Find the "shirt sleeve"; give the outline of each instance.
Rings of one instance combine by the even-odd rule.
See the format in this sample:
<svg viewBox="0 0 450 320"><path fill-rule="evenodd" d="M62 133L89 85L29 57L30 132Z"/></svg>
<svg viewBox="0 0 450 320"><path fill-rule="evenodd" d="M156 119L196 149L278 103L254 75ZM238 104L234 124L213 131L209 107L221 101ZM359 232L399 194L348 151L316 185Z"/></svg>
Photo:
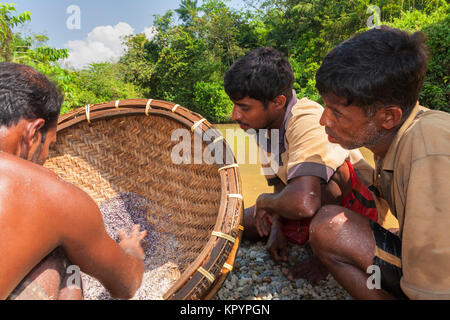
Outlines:
<svg viewBox="0 0 450 320"><path fill-rule="evenodd" d="M402 201L405 206L405 214L401 228L402 246L402 264L403 276L401 280L401 288L410 299L450 299L450 198L449 194L450 186L450 156L442 154L423 156L413 161L409 174L404 173L403 180L406 185L394 185L395 188L407 188L405 199L396 199L396 201Z"/></svg>
<svg viewBox="0 0 450 320"><path fill-rule="evenodd" d="M308 113L294 115L291 119L286 131L286 139L288 151L287 178L288 181L296 177L303 176L317 176L328 182L338 167L344 163L345 159L349 156L349 152L338 145L330 143L324 128L320 124L321 112L306 112Z"/></svg>
<svg viewBox="0 0 450 320"><path fill-rule="evenodd" d="M375 171L373 167L366 161L361 152L357 149L350 151L349 158L350 162L354 168L356 173L359 178L364 184L367 187L374 185L374 176Z"/></svg>

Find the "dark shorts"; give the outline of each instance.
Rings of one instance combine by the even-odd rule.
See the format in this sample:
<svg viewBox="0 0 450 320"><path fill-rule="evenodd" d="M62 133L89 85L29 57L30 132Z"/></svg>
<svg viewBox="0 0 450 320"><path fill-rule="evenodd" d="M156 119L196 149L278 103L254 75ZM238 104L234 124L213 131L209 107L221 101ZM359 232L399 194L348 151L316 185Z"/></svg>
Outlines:
<svg viewBox="0 0 450 320"><path fill-rule="evenodd" d="M401 239L396 235L390 232L371 220L370 219L370 224L376 245L375 252L375 256L372 264L380 267L381 277L381 288L398 299L408 299L401 289L400 284L400 280L402 276L401 259Z"/></svg>

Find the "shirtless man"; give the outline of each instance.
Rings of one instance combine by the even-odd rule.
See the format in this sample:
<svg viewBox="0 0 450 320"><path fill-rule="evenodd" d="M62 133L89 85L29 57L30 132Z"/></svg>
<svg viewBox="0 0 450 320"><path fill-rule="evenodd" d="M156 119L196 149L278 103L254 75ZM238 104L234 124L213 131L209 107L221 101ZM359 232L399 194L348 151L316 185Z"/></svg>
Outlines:
<svg viewBox="0 0 450 320"><path fill-rule="evenodd" d="M328 141L324 128L319 123L323 110L322 106L306 98L298 99L293 88L294 77L292 69L287 59L279 52L272 48L259 48L251 52L235 63L225 75L225 90L234 104L232 118L240 124L241 129L270 130L279 130L279 154L270 155L276 161L266 168L265 174L269 185L274 186L274 192L260 195L255 205L246 209L244 215L244 237L251 239L259 239L268 236L267 249L275 261L287 260L286 245L287 241L300 245L307 243L309 235L309 221L324 204L339 204L348 207L377 222L379 215L372 195L359 178L353 165L358 164L358 168L372 173L373 169L364 160L360 152L356 150L350 152ZM325 278L327 274L326 269L314 257L290 270L288 277L292 279L303 277L313 283ZM273 141L269 141L266 145L271 146Z"/></svg>
<svg viewBox="0 0 450 320"><path fill-rule="evenodd" d="M139 225L135 226L131 235L121 232L121 242L118 244L107 235L100 212L96 204L87 194L76 187L60 179L52 172L42 166L48 154L50 145L55 142L57 121L62 101L62 96L53 84L44 76L35 70L27 66L9 63L0 63L0 250L0 299L82 299L81 287L71 287L77 281L67 282L66 267L70 264L76 265L84 272L98 279L115 298L131 299L141 284L144 268L143 260L145 255L140 243L147 233L139 231Z"/></svg>
<svg viewBox="0 0 450 320"><path fill-rule="evenodd" d="M427 70L427 57L423 32L410 33L384 26L357 35L334 48L325 58L316 75L317 88L325 103L325 109L321 121L331 141L349 149L365 146L375 153L376 169L373 179L380 196L386 200L399 223L399 230L392 232L349 209L338 206L324 206L311 221L311 247L339 283L356 299L450 299L450 136L450 114L440 111L430 110L419 105L418 101Z"/></svg>

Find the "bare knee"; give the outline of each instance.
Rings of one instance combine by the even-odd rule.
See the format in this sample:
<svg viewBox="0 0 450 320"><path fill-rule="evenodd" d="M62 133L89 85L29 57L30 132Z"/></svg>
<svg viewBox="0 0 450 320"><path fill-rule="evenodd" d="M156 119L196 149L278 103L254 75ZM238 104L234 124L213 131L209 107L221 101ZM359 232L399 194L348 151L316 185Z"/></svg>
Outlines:
<svg viewBox="0 0 450 320"><path fill-rule="evenodd" d="M314 233L326 231L330 231L334 232L338 231L341 224L345 222L344 209L343 207L334 205L328 205L322 207L315 215L312 220L310 226L310 232Z"/></svg>
<svg viewBox="0 0 450 320"><path fill-rule="evenodd" d="M310 237L309 239L311 247L316 254L326 249L329 249L332 244L336 242L342 229L343 224L347 220L344 213L343 207L332 205L328 205L321 208L314 216L310 224Z"/></svg>

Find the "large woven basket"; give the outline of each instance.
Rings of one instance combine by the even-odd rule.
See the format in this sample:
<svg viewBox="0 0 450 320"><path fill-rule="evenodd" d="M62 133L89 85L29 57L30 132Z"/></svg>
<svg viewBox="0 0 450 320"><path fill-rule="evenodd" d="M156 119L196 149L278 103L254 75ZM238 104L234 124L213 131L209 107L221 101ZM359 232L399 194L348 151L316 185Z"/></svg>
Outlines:
<svg viewBox="0 0 450 320"><path fill-rule="evenodd" d="M184 256L178 260L181 277L164 295L164 299L209 299L213 297L233 267L242 232L243 203L239 170L232 152L220 133L200 115L169 101L134 99L87 106L59 116L57 142L52 148L45 166L55 172L63 179L78 186L90 195L98 205L122 193L134 192L157 202L160 209L151 212L156 215L163 211L170 223L172 232L181 247ZM214 134L208 139L202 139L203 149L218 143L223 144L223 162L210 164L174 164L171 160L172 149L178 143L171 140L172 132L177 129L188 129L191 135L193 149L195 135ZM232 158L231 164L225 161Z"/></svg>

